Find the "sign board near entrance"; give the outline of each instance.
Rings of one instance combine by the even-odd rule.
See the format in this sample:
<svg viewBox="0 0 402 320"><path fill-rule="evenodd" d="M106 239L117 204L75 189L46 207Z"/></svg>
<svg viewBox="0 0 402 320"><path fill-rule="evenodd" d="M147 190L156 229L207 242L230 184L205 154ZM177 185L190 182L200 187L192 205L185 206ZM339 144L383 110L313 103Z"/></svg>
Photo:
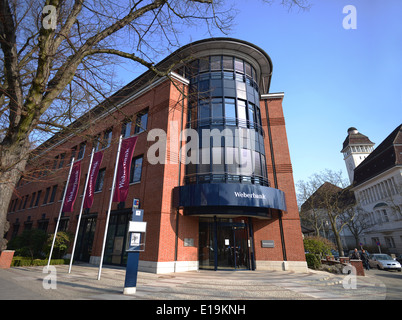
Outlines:
<svg viewBox="0 0 402 320"><path fill-rule="evenodd" d="M283 211L287 211L284 192L277 189L264 186L241 184L212 183L210 184L207 183L203 184L193 184L174 188L174 201L176 207L194 207L217 206L268 208L278 209Z"/></svg>
<svg viewBox="0 0 402 320"><path fill-rule="evenodd" d="M274 240L262 240L261 243L262 248L274 248Z"/></svg>

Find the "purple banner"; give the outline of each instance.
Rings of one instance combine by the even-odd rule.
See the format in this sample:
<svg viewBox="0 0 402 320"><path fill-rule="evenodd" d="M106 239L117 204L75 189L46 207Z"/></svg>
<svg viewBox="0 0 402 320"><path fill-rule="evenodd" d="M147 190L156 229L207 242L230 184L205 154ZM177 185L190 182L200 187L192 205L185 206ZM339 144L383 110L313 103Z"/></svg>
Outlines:
<svg viewBox="0 0 402 320"><path fill-rule="evenodd" d="M89 171L89 177L84 203L84 208L91 208L94 200L94 192L98 174L103 157L103 151L99 151L94 154L91 167Z"/></svg>
<svg viewBox="0 0 402 320"><path fill-rule="evenodd" d="M115 191L113 199L114 202L123 202L126 200L128 192L130 175L131 163L134 152L135 147L137 140L137 136L129 138L123 140L121 146L117 171L116 180Z"/></svg>
<svg viewBox="0 0 402 320"><path fill-rule="evenodd" d="M64 201L63 208L62 212L72 212L73 210L74 203L76 199L78 192L80 179L81 167L81 161L77 161L79 162L74 163L68 184L68 186Z"/></svg>

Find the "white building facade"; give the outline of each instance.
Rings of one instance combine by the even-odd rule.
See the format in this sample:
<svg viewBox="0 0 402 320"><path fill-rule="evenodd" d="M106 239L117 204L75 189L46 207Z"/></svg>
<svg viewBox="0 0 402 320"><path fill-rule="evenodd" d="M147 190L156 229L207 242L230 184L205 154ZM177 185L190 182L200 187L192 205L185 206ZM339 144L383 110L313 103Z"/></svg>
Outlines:
<svg viewBox="0 0 402 320"><path fill-rule="evenodd" d="M402 253L402 125L399 125L377 148L367 155L360 150L361 155L357 154L359 149L354 148L355 152L351 149L352 145L344 145L342 152L346 152L350 149L350 155L345 156L345 162L349 171L350 159L360 156L365 157L354 169L352 175L349 172L349 177L352 177L353 189L357 202L357 214L362 214L366 227L360 237L360 242L367 246L376 246L379 242L381 247L385 247L390 253L398 255ZM345 142L348 140L353 142L353 134L356 134L357 130L351 130ZM367 143L361 145L367 147L371 146Z"/></svg>

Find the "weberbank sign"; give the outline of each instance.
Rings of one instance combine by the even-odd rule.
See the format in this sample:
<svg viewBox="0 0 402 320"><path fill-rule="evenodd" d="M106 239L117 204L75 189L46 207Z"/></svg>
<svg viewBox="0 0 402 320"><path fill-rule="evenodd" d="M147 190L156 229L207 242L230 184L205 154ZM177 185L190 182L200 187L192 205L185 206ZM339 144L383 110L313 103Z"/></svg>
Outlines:
<svg viewBox="0 0 402 320"><path fill-rule="evenodd" d="M177 187L174 190L174 201L176 207L190 207L213 206L253 207L278 209L284 211L286 211L285 195L283 191L265 186L238 184L221 183L214 184L196 184Z"/></svg>
<svg viewBox="0 0 402 320"><path fill-rule="evenodd" d="M236 197L247 198L264 199L265 199L265 195L264 194L260 194L240 192L234 192L234 193Z"/></svg>

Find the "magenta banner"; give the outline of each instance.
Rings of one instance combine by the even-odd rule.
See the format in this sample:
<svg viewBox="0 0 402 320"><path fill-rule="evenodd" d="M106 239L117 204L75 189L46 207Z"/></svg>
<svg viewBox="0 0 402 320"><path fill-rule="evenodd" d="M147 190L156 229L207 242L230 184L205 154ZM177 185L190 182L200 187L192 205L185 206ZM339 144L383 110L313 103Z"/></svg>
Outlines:
<svg viewBox="0 0 402 320"><path fill-rule="evenodd" d="M128 192L130 175L131 163L134 152L135 147L137 140L137 136L129 138L123 140L121 146L117 171L116 180L115 191L113 199L114 202L123 202L126 200Z"/></svg>
<svg viewBox="0 0 402 320"><path fill-rule="evenodd" d="M62 212L72 212L73 210L74 203L76 199L78 192L80 179L81 167L81 161L77 161L79 162L74 163L68 184L67 190L64 201L63 208Z"/></svg>
<svg viewBox="0 0 402 320"><path fill-rule="evenodd" d="M90 176L89 177L84 203L84 208L89 209L87 208L91 208L94 200L94 192L98 174L103 157L103 151L99 151L94 154L91 167L89 171Z"/></svg>

